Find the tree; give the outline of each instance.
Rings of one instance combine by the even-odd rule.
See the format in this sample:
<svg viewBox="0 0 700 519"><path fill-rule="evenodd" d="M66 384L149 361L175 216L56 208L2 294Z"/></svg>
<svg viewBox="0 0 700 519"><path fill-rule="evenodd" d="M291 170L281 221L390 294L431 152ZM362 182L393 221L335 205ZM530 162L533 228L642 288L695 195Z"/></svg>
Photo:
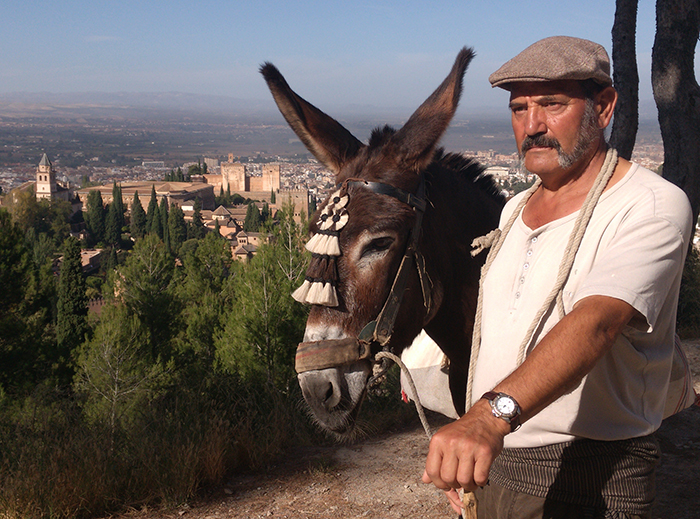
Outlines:
<svg viewBox="0 0 700 519"><path fill-rule="evenodd" d="M81 347L77 356L77 375L75 379L75 389L86 396L84 407L88 417L95 421L106 423L110 432L113 447L116 431L123 429L139 415L139 409L150 402L159 392L171 367L154 362L148 357L148 338L137 317L131 315L123 305L118 304L106 306L93 338Z"/></svg>
<svg viewBox="0 0 700 519"><path fill-rule="evenodd" d="M161 233L160 237L165 242L166 250L171 251L170 244L168 221L169 206L168 202L167 197L163 197L160 204L159 209L159 213L161 221L160 225L161 229Z"/></svg>
<svg viewBox="0 0 700 519"><path fill-rule="evenodd" d="M255 203L251 202L247 205L247 210L243 226L243 230L247 232L256 232L259 230L261 222L260 214Z"/></svg>
<svg viewBox="0 0 700 519"><path fill-rule="evenodd" d="M636 57L636 25L638 5L638 0L617 0L615 16L612 32L613 79L615 87L619 94L618 102L615 108L613 124L610 139L610 143L618 152L620 156L629 160L632 155L638 129L638 114L639 98L638 94L639 78Z"/></svg>
<svg viewBox="0 0 700 519"><path fill-rule="evenodd" d="M202 219L201 212L201 201L199 198L195 198L194 203L194 209L191 223L188 227L187 235L188 239L199 239L205 236L205 227Z"/></svg>
<svg viewBox="0 0 700 519"><path fill-rule="evenodd" d="M700 117L700 88L695 77L694 64L695 51L700 33L700 3L696 0L657 0L656 6L657 28L652 54L652 85L659 116L659 120L664 146L664 177L681 187L689 197L693 213L693 222L697 221L700 208Z"/></svg>
<svg viewBox="0 0 700 519"><path fill-rule="evenodd" d="M171 249L174 254L178 253L181 245L187 238L187 228L182 209L178 205L174 204L172 208L170 209L168 219L168 233Z"/></svg>
<svg viewBox="0 0 700 519"><path fill-rule="evenodd" d="M189 302L184 307L180 319L185 326L178 340L180 351L188 352L200 362L205 370L212 366L215 356L215 339L221 332L223 324L222 319L228 312L231 307L233 298L231 292L227 288L227 281L233 267L230 247L226 241L218 238L214 233L209 233L203 239L198 241L196 249L183 259L185 273L183 282L178 284L179 299Z"/></svg>
<svg viewBox="0 0 700 519"><path fill-rule="evenodd" d="M120 234L125 222L124 216L125 210L121 188L122 187L115 182L113 183L112 198L112 203L115 207L116 222L119 227Z"/></svg>
<svg viewBox="0 0 700 519"><path fill-rule="evenodd" d="M151 195L149 203L147 209L146 232L152 232L153 220L154 215L157 214L158 206L157 198L154 185L152 185Z"/></svg>
<svg viewBox="0 0 700 519"><path fill-rule="evenodd" d="M131 206L130 229L132 237L137 238L142 238L146 233L146 225L147 219L146 214L142 206L137 192L136 192Z"/></svg>
<svg viewBox="0 0 700 519"><path fill-rule="evenodd" d="M236 276L229 278L236 303L226 318L225 327L217 343L217 358L223 367L247 377L261 376L277 387L286 389L294 379L293 359L297 341L303 334L307 312L307 308L294 302L290 294L303 280L305 265L302 246L304 233L293 220L293 209L288 207L280 212L280 225L276 226L273 239L259 248L257 254L246 267Z"/></svg>
<svg viewBox="0 0 700 519"><path fill-rule="evenodd" d="M105 234L104 238L106 243L113 246L118 246L121 241L121 227L119 224L120 220L117 207L115 203L110 203L107 208L107 213L105 223Z"/></svg>
<svg viewBox="0 0 700 519"><path fill-rule="evenodd" d="M0 286L4 295L0 298L0 388L6 389L16 381L15 374L18 369L22 373L27 363L28 353L25 348L26 344L23 340L26 327L26 322L23 310L24 288L29 281L30 259L19 224L13 222L6 210L0 209Z"/></svg>
<svg viewBox="0 0 700 519"><path fill-rule="evenodd" d="M163 239L162 218L160 212L159 205L155 204L152 210L149 202L149 210L146 217L150 220L150 225L148 229L149 234L153 234L162 240Z"/></svg>
<svg viewBox="0 0 700 519"><path fill-rule="evenodd" d="M89 192L86 207L86 212L84 217L87 230L91 237L90 242L92 244L102 242L105 237L105 221L106 215L102 197L99 190L95 189Z"/></svg>
<svg viewBox="0 0 700 519"><path fill-rule="evenodd" d="M176 324L173 315L177 306L172 284L174 273L174 261L157 235L150 234L135 243L133 250L125 262L119 269L116 283L119 296L131 313L135 315L148 331L152 357L154 361L160 356L167 360L170 356L169 342L171 335L175 330Z"/></svg>
<svg viewBox="0 0 700 519"><path fill-rule="evenodd" d="M79 242L73 238L68 238L64 244L63 257L59 277L57 311L56 338L59 364L65 368L69 363L72 353L84 340L89 328L87 320L87 309L86 286L82 271L81 252Z"/></svg>

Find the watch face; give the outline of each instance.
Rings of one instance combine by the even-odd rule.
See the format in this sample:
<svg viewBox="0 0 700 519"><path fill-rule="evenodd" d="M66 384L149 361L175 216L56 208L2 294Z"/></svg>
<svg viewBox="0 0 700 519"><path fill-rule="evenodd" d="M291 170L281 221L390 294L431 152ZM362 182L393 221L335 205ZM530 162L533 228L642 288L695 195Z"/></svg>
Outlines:
<svg viewBox="0 0 700 519"><path fill-rule="evenodd" d="M509 417L514 415L516 410L515 407L515 403L512 399L505 397L498 397L494 403L497 411L504 415Z"/></svg>

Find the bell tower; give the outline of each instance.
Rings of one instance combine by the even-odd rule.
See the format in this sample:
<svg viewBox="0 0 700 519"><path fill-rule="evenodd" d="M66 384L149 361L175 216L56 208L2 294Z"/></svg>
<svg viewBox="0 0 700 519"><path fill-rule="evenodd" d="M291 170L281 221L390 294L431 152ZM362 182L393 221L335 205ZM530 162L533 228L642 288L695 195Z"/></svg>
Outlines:
<svg viewBox="0 0 700 519"><path fill-rule="evenodd" d="M55 198L57 191L56 174L51 162L45 152L38 166L36 176L36 188L35 195L37 199L51 199Z"/></svg>

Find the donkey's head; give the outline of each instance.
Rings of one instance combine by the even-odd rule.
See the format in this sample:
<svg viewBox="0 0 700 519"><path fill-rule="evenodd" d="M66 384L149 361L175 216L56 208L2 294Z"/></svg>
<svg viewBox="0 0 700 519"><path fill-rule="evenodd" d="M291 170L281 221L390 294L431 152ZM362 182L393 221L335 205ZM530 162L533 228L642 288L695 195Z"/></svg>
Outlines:
<svg viewBox="0 0 700 519"><path fill-rule="evenodd" d="M312 237L307 246L314 254L304 284L294 295L296 299L312 304L303 341L297 352L297 369L303 395L319 423L329 431L344 435L351 430L373 372L373 356L381 346L398 354L418 334L429 313L430 290L416 268L404 269L399 266L416 245L424 202L422 198L423 172L432 161L438 143L455 113L461 92L463 75L474 53L465 47L459 54L449 75L399 130L386 127L374 131L367 145L363 144L341 125L293 92L277 69L270 63L263 64L261 71L283 116L300 139L319 161L335 173L337 189L312 217L310 228ZM382 330L380 314L397 313L392 330ZM399 308L392 288L402 276L405 294Z"/></svg>

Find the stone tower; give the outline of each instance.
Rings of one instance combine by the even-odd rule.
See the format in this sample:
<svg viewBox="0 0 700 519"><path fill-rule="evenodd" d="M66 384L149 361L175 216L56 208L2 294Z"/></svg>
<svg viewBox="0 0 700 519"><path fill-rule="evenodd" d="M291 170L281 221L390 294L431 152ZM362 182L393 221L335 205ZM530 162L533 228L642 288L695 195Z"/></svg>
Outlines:
<svg viewBox="0 0 700 519"><path fill-rule="evenodd" d="M35 194L37 199L48 199L50 200L56 197L57 190L56 174L51 162L45 152L38 166L36 176L36 189Z"/></svg>

